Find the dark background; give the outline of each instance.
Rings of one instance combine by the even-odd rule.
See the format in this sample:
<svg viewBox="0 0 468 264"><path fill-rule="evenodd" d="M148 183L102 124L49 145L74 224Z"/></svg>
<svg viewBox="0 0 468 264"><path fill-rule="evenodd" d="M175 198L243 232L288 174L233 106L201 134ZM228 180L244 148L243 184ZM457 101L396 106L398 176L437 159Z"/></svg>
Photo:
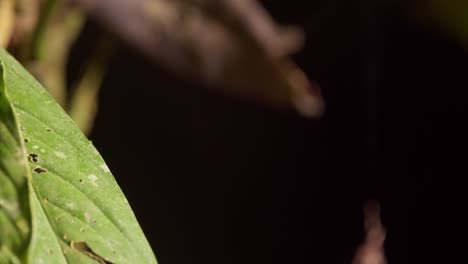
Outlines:
<svg viewBox="0 0 468 264"><path fill-rule="evenodd" d="M306 47L293 57L310 76L321 84L327 107L326 115L320 120L307 120L291 112L283 112L222 96L200 86L180 79L151 62L127 45L118 49L102 88L98 116L91 138L113 172L131 204L161 264L193 263L349 263L362 237L362 205L368 199L377 198L381 204L383 221L387 228L386 252L390 263L446 263L453 254L453 242L450 236L460 231L455 221L457 188L466 172L463 162L465 155L456 153L464 150L467 72L468 62L467 51L448 35L412 18L404 1L301 1L262 1L278 22L302 25L307 34ZM80 64L80 57L88 52L93 39L102 30L91 20L72 53L72 68Z"/></svg>

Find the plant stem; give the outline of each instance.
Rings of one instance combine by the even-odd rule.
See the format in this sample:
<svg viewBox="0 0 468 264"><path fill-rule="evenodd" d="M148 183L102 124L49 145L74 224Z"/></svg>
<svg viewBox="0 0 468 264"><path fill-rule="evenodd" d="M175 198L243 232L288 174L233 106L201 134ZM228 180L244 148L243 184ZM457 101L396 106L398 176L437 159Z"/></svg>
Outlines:
<svg viewBox="0 0 468 264"><path fill-rule="evenodd" d="M66 101L67 96L66 91L66 68L70 49L80 32L84 24L85 18L83 11L75 7L71 7L66 2L55 0L48 2L44 8L40 18L39 24L36 28L28 48L29 52L26 56L28 63L28 68L42 83L61 106L67 108Z"/></svg>
<svg viewBox="0 0 468 264"><path fill-rule="evenodd" d="M0 0L0 47L4 47L3 48L7 47L13 32L15 16L14 7L14 1L12 0Z"/></svg>
<svg viewBox="0 0 468 264"><path fill-rule="evenodd" d="M68 113L82 131L83 133L87 135L91 132L97 110L97 100L99 91L108 65L112 56L114 48L114 45L108 36L104 36L100 41L88 63L82 77L75 86L73 94L69 104Z"/></svg>
<svg viewBox="0 0 468 264"><path fill-rule="evenodd" d="M58 5L60 1L58 0L47 0L43 8L42 8L38 23L33 33L31 44L30 56L35 60L40 60L44 55L44 44L46 37L48 27L51 22Z"/></svg>

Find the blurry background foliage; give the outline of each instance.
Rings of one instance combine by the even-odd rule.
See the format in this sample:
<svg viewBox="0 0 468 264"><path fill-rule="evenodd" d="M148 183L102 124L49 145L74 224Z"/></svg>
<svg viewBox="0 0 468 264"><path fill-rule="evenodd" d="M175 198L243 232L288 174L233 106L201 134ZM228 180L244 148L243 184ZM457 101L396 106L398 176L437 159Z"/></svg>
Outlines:
<svg viewBox="0 0 468 264"><path fill-rule="evenodd" d="M97 95L117 39L126 42L153 61L189 80L197 81L226 94L244 97L250 100L281 108L294 108L305 117L320 117L325 109L318 84L308 79L303 71L289 59L288 55L301 49L305 36L300 28L292 26L278 26L260 4L253 0L100 0L0 0L0 45L9 49L42 83L71 116L85 133L90 133L97 108ZM409 11L421 21L440 28L453 35L468 47L468 2L461 0L431 0L427 1L408 1ZM88 17L93 18L104 26L100 35L82 68L72 83L67 75L68 57L75 41L79 36Z"/></svg>
<svg viewBox="0 0 468 264"><path fill-rule="evenodd" d="M460 0L449 0L445 1L439 0L428 0L427 3L426 10L429 16L428 22L433 25L448 33L450 35L454 37L468 50L468 1ZM416 6L413 11L416 15L418 10Z"/></svg>
<svg viewBox="0 0 468 264"><path fill-rule="evenodd" d="M276 25L266 11L256 1L201 1L137 0L133 1L117 0L90 1L84 0L73 1L55 0L2 0L0 7L1 20L0 35L1 45L8 48L42 83L71 116L85 133L89 133L96 113L97 95L117 38L126 42L153 61L167 68L184 78L202 83L226 94L238 96L279 108L295 108L302 114L309 117L320 116L324 108L317 83L308 80L303 71L288 58L289 54L300 49L303 44L304 35L301 29L293 26L280 27ZM67 73L69 52L83 28L85 21L89 16L103 24L106 29L95 42L95 46L74 82L70 82Z"/></svg>

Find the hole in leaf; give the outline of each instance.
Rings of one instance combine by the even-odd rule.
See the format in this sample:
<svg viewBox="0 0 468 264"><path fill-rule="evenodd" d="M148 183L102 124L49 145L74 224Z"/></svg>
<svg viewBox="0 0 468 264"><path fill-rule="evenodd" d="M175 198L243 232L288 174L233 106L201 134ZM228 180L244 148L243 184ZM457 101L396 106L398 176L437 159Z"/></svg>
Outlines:
<svg viewBox="0 0 468 264"><path fill-rule="evenodd" d="M70 247L75 250L97 261L102 264L113 264L102 257L98 255L84 242L79 242L71 241L70 243Z"/></svg>
<svg viewBox="0 0 468 264"><path fill-rule="evenodd" d="M38 174L47 172L47 170L40 167L36 167L34 170L37 174L38 172Z"/></svg>
<svg viewBox="0 0 468 264"><path fill-rule="evenodd" d="M33 153L32 153L28 155L28 157L30 161L35 163L38 162L38 155Z"/></svg>

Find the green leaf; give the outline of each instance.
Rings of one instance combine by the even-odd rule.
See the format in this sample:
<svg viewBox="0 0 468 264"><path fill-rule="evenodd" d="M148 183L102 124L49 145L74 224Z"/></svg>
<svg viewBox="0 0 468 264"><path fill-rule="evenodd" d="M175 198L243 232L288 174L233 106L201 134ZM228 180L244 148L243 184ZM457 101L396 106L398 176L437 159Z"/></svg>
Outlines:
<svg viewBox="0 0 468 264"><path fill-rule="evenodd" d="M153 253L126 199L99 153L60 107L37 81L16 61L4 50L0 48L0 264L9 263L157 263Z"/></svg>

